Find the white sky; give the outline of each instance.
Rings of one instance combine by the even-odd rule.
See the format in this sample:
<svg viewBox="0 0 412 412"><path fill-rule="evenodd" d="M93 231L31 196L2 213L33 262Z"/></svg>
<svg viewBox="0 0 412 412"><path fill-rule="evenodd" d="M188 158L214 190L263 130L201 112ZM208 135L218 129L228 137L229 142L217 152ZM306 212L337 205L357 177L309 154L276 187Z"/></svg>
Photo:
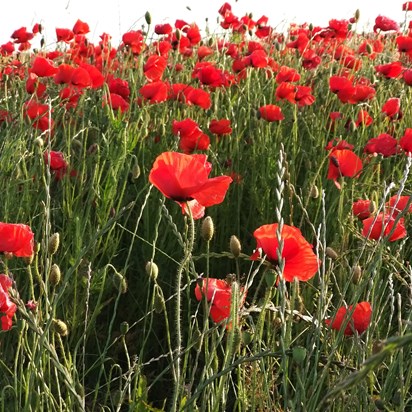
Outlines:
<svg viewBox="0 0 412 412"><path fill-rule="evenodd" d="M140 29L144 21L144 13L150 10L153 25L167 22L173 25L176 19L182 19L189 23L196 22L202 30L205 26L205 20L207 16L212 33L217 29L218 10L225 0L153 0L149 1L133 0L17 0L7 2L7 8L0 14L0 45L8 41L13 31L23 26L30 30L35 22L42 23L45 28L45 41L49 45L55 41L55 27L71 29L78 18L89 24L91 32L88 37L91 41L98 42L100 33L107 32L113 36L113 45L117 46L123 33L131 29ZM255 20L265 14L269 19L269 25L277 27L279 31L291 22L302 23L306 22L325 27L330 19L348 19L353 16L356 9L360 9L359 27L364 27L368 24L373 24L375 18L380 14L393 19L399 23L404 22L405 14L402 10L402 4L407 0L241 0L230 0L235 15L240 17L252 11Z"/></svg>

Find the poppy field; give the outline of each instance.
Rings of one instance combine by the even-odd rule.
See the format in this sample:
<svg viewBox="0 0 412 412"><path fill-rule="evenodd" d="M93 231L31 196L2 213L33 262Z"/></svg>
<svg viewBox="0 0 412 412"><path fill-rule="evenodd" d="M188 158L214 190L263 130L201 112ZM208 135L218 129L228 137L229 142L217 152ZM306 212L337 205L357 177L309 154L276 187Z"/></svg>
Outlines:
<svg viewBox="0 0 412 412"><path fill-rule="evenodd" d="M344 18L331 18L327 27L290 23L287 32L278 32L266 16L237 15L235 7L225 2L217 12L221 28L213 34L186 20L156 24L146 12L142 28L124 33L120 45L112 44L110 34L103 33L97 43L90 42L88 23L77 19L72 28L56 28L54 39L45 38L42 26L16 28L7 43L0 45L0 318L0 407L7 411L412 411L412 266L411 218L412 206L412 1L397 5L406 13L403 23L378 14L372 29L364 32L358 27L359 11Z"/></svg>

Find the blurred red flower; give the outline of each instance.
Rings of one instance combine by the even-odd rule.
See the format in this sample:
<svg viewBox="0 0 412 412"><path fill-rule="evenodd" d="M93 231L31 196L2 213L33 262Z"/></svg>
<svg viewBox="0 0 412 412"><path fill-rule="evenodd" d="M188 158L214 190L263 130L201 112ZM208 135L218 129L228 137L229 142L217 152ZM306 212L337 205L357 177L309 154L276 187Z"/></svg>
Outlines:
<svg viewBox="0 0 412 412"><path fill-rule="evenodd" d="M17 257L31 257L34 252L34 235L29 226L22 224L16 224L6 223L0 222L0 252L7 252L12 254Z"/></svg>
<svg viewBox="0 0 412 412"><path fill-rule="evenodd" d="M403 195L405 196L401 196L393 195L389 200L386 205L386 207L390 208L390 212L387 213L391 214L395 217L400 213L405 211L405 213L411 213L412 211L412 207L411 196ZM409 207L408 205L409 202Z"/></svg>
<svg viewBox="0 0 412 412"><path fill-rule="evenodd" d="M90 32L89 25L79 19L78 19L75 24L72 30L75 35L82 34L86 34Z"/></svg>
<svg viewBox="0 0 412 412"><path fill-rule="evenodd" d="M212 165L207 160L207 156L199 154L191 155L174 152L164 152L157 157L149 174L149 180L162 194L178 203L182 208L182 212L187 213L186 206L186 202L192 202L189 206L192 210L192 206L197 204L200 208L200 212L195 215L199 218L203 216L205 206L206 207L212 206L223 202L227 191L232 180L229 176L218 176L213 178L209 178Z"/></svg>
<svg viewBox="0 0 412 412"><path fill-rule="evenodd" d="M37 56L34 60L32 64L32 66L29 70L30 72L35 74L40 77L50 77L55 75L58 70L53 64L50 60L40 56Z"/></svg>
<svg viewBox="0 0 412 412"><path fill-rule="evenodd" d="M271 104L260 107L258 110L258 114L259 118L261 118L269 122L280 121L284 119L284 116L279 106Z"/></svg>
<svg viewBox="0 0 412 412"><path fill-rule="evenodd" d="M363 226L362 235L370 239L378 240L382 238L382 237L386 237L392 232L388 240L391 242L404 238L407 234L404 223L404 219L400 218L397 222L395 227L395 219L394 215L380 213L376 216L371 216L363 220Z"/></svg>
<svg viewBox="0 0 412 412"><path fill-rule="evenodd" d="M214 134L221 136L223 135L227 135L232 133L231 123L229 119L219 119L221 120L216 119L212 119L210 122L209 127L209 131Z"/></svg>
<svg viewBox="0 0 412 412"><path fill-rule="evenodd" d="M339 190L341 188L339 183L336 181L340 177L348 177L355 178L359 176L363 168L361 159L353 152L348 149L339 150L341 149L333 149L329 155L329 166L328 170L327 179L332 179Z"/></svg>
<svg viewBox="0 0 412 412"><path fill-rule="evenodd" d="M403 3L402 8L403 11L412 11L412 1L408 1L408 2Z"/></svg>
<svg viewBox="0 0 412 412"><path fill-rule="evenodd" d="M383 133L375 138L370 139L367 143L364 148L364 153L372 154L377 153L383 155L384 157L388 157L396 154L399 152L399 148L398 143L396 139L390 135L385 133Z"/></svg>
<svg viewBox="0 0 412 412"><path fill-rule="evenodd" d="M348 336L354 335L355 331L360 334L364 332L369 326L371 319L372 314L372 310L371 306L369 302L360 302L353 308L352 304L349 308L343 307L339 308L337 312L333 318L325 320L325 323L332 328L339 331L346 324L344 332L345 335Z"/></svg>
<svg viewBox="0 0 412 412"><path fill-rule="evenodd" d="M284 259L284 265L283 276L286 281L291 282L296 278L301 281L306 281L312 278L318 270L320 263L311 246L303 236L298 228L291 226L283 225L281 235L283 242L282 258ZM253 234L257 242L257 251L260 247L266 255L266 259L273 264L278 264L278 255L277 253L279 246L277 235L278 223L264 225L255 230Z"/></svg>
<svg viewBox="0 0 412 412"><path fill-rule="evenodd" d="M230 312L232 297L232 289L231 284L226 281L227 280L212 278L208 278L206 279L200 279L195 288L195 295L197 300L201 302L203 295L210 304L210 316L215 323L218 323L230 317ZM243 306L246 297L246 293L242 287L240 290L241 295L240 299L239 306ZM201 286L198 284L201 283Z"/></svg>
<svg viewBox="0 0 412 412"><path fill-rule="evenodd" d="M377 30L384 31L384 32L389 31L399 31L400 28L398 24L393 20L384 16L378 15L375 20L375 24L373 28L374 32L377 32Z"/></svg>
<svg viewBox="0 0 412 412"><path fill-rule="evenodd" d="M412 154L412 128L406 128L404 134L400 139L399 144L402 150L404 150L410 157Z"/></svg>
<svg viewBox="0 0 412 412"><path fill-rule="evenodd" d="M397 78L401 76L404 69L401 62L397 61L391 63L383 64L375 66L375 71L379 74L383 75L386 78Z"/></svg>
<svg viewBox="0 0 412 412"><path fill-rule="evenodd" d="M10 300L8 289L12 286L12 280L8 276L4 274L0 274L0 311L3 315L0 316L1 322L1 330L7 331L11 328L12 324L12 319L18 307Z"/></svg>
<svg viewBox="0 0 412 412"><path fill-rule="evenodd" d="M187 154L191 153L195 150L206 150L209 148L210 142L209 136L204 133L196 122L190 118L179 121L173 120L172 125L172 131L174 135L179 137L179 148Z"/></svg>
<svg viewBox="0 0 412 412"><path fill-rule="evenodd" d="M168 86L165 82L161 81L157 81L155 82L149 83L143 86L139 90L140 94L151 104L163 102L167 100L168 94Z"/></svg>
<svg viewBox="0 0 412 412"><path fill-rule="evenodd" d="M389 98L384 104L382 107L381 111L392 120L400 119L402 116L402 112L400 109L400 98Z"/></svg>
<svg viewBox="0 0 412 412"><path fill-rule="evenodd" d="M371 209L373 205L373 203L369 200L365 199L367 200L359 199L361 200L355 201L352 205L352 211L353 215L357 217L361 220L363 220L367 218L371 215Z"/></svg>

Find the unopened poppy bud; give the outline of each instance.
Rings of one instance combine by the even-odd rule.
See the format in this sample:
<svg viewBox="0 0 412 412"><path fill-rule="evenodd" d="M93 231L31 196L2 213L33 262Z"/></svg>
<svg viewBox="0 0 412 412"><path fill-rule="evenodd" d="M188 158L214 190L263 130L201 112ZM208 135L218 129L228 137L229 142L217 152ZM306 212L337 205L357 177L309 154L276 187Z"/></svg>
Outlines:
<svg viewBox="0 0 412 412"><path fill-rule="evenodd" d="M305 360L307 355L307 351L306 348L299 346L295 346L292 351L292 357L294 362L299 365L303 364L303 363Z"/></svg>
<svg viewBox="0 0 412 412"><path fill-rule="evenodd" d="M385 406L385 404L381 398L376 398L374 401L375 406L379 411L383 411L387 410Z"/></svg>
<svg viewBox="0 0 412 412"><path fill-rule="evenodd" d="M114 284L117 289L121 294L125 294L127 292L128 288L127 281L125 277L121 274L117 272L115 272L113 279Z"/></svg>
<svg viewBox="0 0 412 412"><path fill-rule="evenodd" d="M157 285L156 286L155 290L154 303L154 309L156 313L162 313L165 307L165 303L163 295L161 288Z"/></svg>
<svg viewBox="0 0 412 412"><path fill-rule="evenodd" d="M315 185L313 185L310 190L309 196L312 198L317 199L319 196L319 190L317 186Z"/></svg>
<svg viewBox="0 0 412 412"><path fill-rule="evenodd" d="M157 279L159 270L157 264L151 261L150 261L146 263L145 270L148 276L154 281Z"/></svg>
<svg viewBox="0 0 412 412"><path fill-rule="evenodd" d="M367 53L370 54L374 51L373 50L372 46L368 43L367 42L366 49Z"/></svg>
<svg viewBox="0 0 412 412"><path fill-rule="evenodd" d="M201 228L201 235L203 239L207 242L208 242L212 239L214 232L214 224L212 219L209 215L203 220Z"/></svg>
<svg viewBox="0 0 412 412"><path fill-rule="evenodd" d="M358 21L360 17L360 11L358 8L355 12L355 13L354 17L356 21Z"/></svg>
<svg viewBox="0 0 412 412"><path fill-rule="evenodd" d="M334 260L338 259L339 255L338 254L334 249L330 247L326 247L325 251L326 255L327 256L333 260Z"/></svg>
<svg viewBox="0 0 412 412"><path fill-rule="evenodd" d="M66 323L59 319L53 319L52 323L53 329L53 330L61 336L67 336L68 334L68 328L66 324Z"/></svg>
<svg viewBox="0 0 412 412"><path fill-rule="evenodd" d="M131 173L131 178L134 180L138 179L138 176L139 178L141 172L140 167L137 163L135 163L132 168Z"/></svg>
<svg viewBox="0 0 412 412"><path fill-rule="evenodd" d="M84 148L83 147L82 141L81 143L78 139L73 139L72 142L73 146L75 146L80 149Z"/></svg>
<svg viewBox="0 0 412 412"><path fill-rule="evenodd" d="M362 270L360 266L358 265L357 265L353 267L353 272L352 281L354 284L358 284L360 282L362 275Z"/></svg>
<svg viewBox="0 0 412 412"><path fill-rule="evenodd" d="M252 342L253 338L253 333L247 331L243 331L242 334L242 344L246 346L250 344Z"/></svg>
<svg viewBox="0 0 412 412"><path fill-rule="evenodd" d="M271 287L275 285L277 280L278 275L277 274L275 270L270 269L265 272L265 280L268 287Z"/></svg>
<svg viewBox="0 0 412 412"><path fill-rule="evenodd" d="M128 322L125 321L120 324L120 331L122 335L126 335L127 334L129 329L129 325Z"/></svg>
<svg viewBox="0 0 412 412"><path fill-rule="evenodd" d="M91 144L87 150L87 154L90 155L94 154L98 149L98 144L96 143L92 143L94 144Z"/></svg>
<svg viewBox="0 0 412 412"><path fill-rule="evenodd" d="M312 23L310 23L308 28L310 32L311 31L312 31L314 27Z"/></svg>
<svg viewBox="0 0 412 412"><path fill-rule="evenodd" d="M57 251L59 247L60 241L60 237L58 231L50 236L48 246L48 251L50 255L54 255Z"/></svg>
<svg viewBox="0 0 412 412"><path fill-rule="evenodd" d="M375 355L382 351L385 345L384 341L380 340L376 340L378 341L374 341L372 347L372 351L373 355Z"/></svg>
<svg viewBox="0 0 412 412"><path fill-rule="evenodd" d="M31 265L34 259L34 254L30 255L32 256L26 257L23 258L26 265Z"/></svg>
<svg viewBox="0 0 412 412"><path fill-rule="evenodd" d="M148 25L150 25L152 20L151 15L149 11L148 10L145 14L145 20Z"/></svg>
<svg viewBox="0 0 412 412"><path fill-rule="evenodd" d="M369 210L370 214L374 214L376 211L377 210L376 203L372 200L371 202L370 200L369 206Z"/></svg>
<svg viewBox="0 0 412 412"><path fill-rule="evenodd" d="M235 258L239 257L239 256L241 252L241 244L238 238L234 235L232 235L230 239L230 250L233 255Z"/></svg>
<svg viewBox="0 0 412 412"><path fill-rule="evenodd" d="M50 271L49 277L49 281L51 285L55 286L59 284L61 280L61 272L59 267L57 264L53 264Z"/></svg>
<svg viewBox="0 0 412 412"><path fill-rule="evenodd" d="M40 137L38 137L34 139L34 144L38 147L40 148L44 146L44 140Z"/></svg>
<svg viewBox="0 0 412 412"><path fill-rule="evenodd" d="M177 29L175 33L176 39L179 41L181 38L181 34L180 30Z"/></svg>

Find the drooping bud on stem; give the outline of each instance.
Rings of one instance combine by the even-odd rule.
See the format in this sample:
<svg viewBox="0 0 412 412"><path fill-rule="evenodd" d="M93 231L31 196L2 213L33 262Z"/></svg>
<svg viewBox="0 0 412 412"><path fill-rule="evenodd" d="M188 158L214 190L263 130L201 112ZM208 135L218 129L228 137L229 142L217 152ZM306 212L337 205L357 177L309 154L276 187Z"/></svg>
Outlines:
<svg viewBox="0 0 412 412"><path fill-rule="evenodd" d="M150 261L146 263L145 270L148 276L154 281L157 279L159 270L157 264L151 261Z"/></svg>

